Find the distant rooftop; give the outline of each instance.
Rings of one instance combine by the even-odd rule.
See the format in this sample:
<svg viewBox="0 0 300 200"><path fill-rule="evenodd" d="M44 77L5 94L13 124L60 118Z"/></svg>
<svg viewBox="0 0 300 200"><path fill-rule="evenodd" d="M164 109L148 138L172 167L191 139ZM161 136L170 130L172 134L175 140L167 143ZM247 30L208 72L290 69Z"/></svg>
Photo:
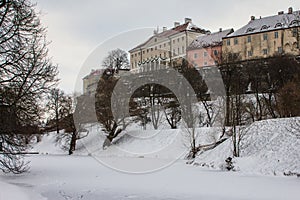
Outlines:
<svg viewBox="0 0 300 200"><path fill-rule="evenodd" d="M288 8L288 13L284 13L283 11L279 11L277 15L260 18L257 19L253 16L251 16L251 19L248 24L237 30L233 33L227 36L228 37L234 37L244 35L257 33L270 31L288 28L299 26L300 26L300 11L295 11L294 12L292 8Z"/></svg>
<svg viewBox="0 0 300 200"><path fill-rule="evenodd" d="M220 28L220 31L212 33L210 34L209 32L208 34L199 36L189 45L188 50L203 48L205 48L211 46L217 46L222 44L222 38L233 32L233 29L221 30Z"/></svg>

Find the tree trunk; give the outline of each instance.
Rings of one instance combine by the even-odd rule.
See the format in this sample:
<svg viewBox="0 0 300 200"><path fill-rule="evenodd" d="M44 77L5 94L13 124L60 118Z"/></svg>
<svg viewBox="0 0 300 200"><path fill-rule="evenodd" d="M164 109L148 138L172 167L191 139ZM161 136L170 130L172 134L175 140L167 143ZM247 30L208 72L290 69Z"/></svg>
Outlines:
<svg viewBox="0 0 300 200"><path fill-rule="evenodd" d="M78 133L74 132L73 131L70 143L69 154L70 155L72 155L75 150L76 146L76 142L77 134Z"/></svg>

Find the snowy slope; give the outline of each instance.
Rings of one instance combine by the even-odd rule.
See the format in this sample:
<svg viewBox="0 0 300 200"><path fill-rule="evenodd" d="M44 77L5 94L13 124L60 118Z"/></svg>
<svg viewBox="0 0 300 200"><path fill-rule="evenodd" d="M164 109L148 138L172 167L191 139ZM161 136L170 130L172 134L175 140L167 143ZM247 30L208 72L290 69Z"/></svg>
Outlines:
<svg viewBox="0 0 300 200"><path fill-rule="evenodd" d="M293 128L294 120L300 120L300 118L288 118L284 119L275 119L259 121L254 123L245 129L243 138L241 142L241 158L235 158L235 167L242 172L254 174L258 173L274 175L283 175L283 173L300 173L300 139L299 134ZM210 151L205 152L197 157L194 163L196 165L213 167L214 168L219 168L226 162L224 162L227 157L232 156L232 141L229 139L221 145Z"/></svg>

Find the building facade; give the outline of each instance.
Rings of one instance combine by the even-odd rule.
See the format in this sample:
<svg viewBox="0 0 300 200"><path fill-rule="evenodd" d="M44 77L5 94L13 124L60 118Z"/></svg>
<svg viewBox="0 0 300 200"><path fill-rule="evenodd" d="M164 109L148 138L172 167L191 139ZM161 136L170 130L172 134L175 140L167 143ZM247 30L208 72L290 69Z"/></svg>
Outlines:
<svg viewBox="0 0 300 200"><path fill-rule="evenodd" d="M220 29L219 31L214 33L203 35L198 37L188 46L187 51L187 59L190 64L195 67L199 67L212 66L220 64L222 57L222 38L227 36L229 34L233 33L233 29L224 30Z"/></svg>
<svg viewBox="0 0 300 200"><path fill-rule="evenodd" d="M279 54L284 55L299 55L300 53L299 49L300 31L300 11L295 11L291 8L289 8L287 14L282 11L277 13L277 15L266 17L256 19L253 15L248 24L244 26L236 31L223 38L223 44L222 49L223 57L228 61L232 55L239 60L248 60L266 58L275 56Z"/></svg>
<svg viewBox="0 0 300 200"><path fill-rule="evenodd" d="M98 83L104 71L104 69L98 69L96 70L92 70L88 75L83 78L83 94L88 95L95 95Z"/></svg>
<svg viewBox="0 0 300 200"><path fill-rule="evenodd" d="M154 31L154 35L150 37L147 41L130 50L130 63L131 71L136 71L142 66L146 64L157 63L162 63L168 66L172 65L172 61L181 58L186 58L186 50L188 45L197 37L204 34L208 33L209 31L200 28L193 24L191 19L186 18L183 24L178 23L180 22L175 22L173 28L168 30L165 26L162 32Z"/></svg>

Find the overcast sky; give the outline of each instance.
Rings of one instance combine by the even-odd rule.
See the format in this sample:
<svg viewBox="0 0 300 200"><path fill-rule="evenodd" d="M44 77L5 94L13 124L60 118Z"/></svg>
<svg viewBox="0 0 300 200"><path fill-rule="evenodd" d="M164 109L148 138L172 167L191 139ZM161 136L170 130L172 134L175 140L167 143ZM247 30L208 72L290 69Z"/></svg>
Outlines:
<svg viewBox="0 0 300 200"><path fill-rule="evenodd" d="M37 3L37 10L42 12L42 23L46 26L48 31L47 36L48 40L52 42L49 47L53 62L58 64L60 73L59 77L60 81L59 87L69 93L72 93L76 87L82 87L81 79L89 72L91 68L100 68L103 57L109 49L119 47L125 50L129 50L149 37L154 27L165 27L172 28L175 21L182 23L185 17L192 18L193 23L200 27L210 30L213 32L221 28L234 28L235 30L249 22L251 14L257 17L273 15L280 11L287 12L288 7L293 7L297 11L300 7L300 1L284 0L217 0L146 0L69 0L35 0ZM93 56L93 62L88 62L91 58Z"/></svg>

